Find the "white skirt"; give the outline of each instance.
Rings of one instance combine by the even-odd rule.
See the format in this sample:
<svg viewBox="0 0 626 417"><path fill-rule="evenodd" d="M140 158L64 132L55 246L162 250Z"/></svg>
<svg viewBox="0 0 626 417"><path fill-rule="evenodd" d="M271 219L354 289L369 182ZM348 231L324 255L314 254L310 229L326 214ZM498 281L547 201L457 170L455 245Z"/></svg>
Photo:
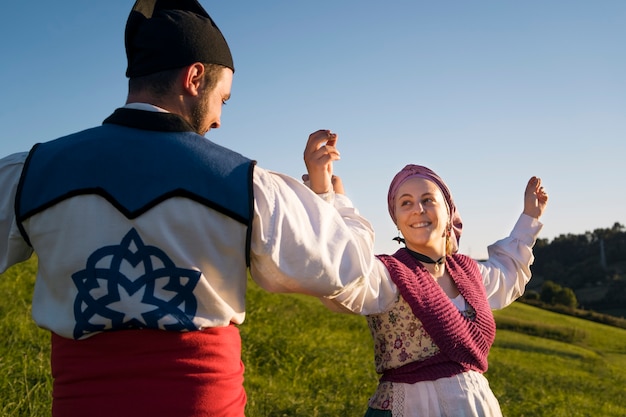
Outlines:
<svg viewBox="0 0 626 417"><path fill-rule="evenodd" d="M488 381L481 373L470 371L447 378L443 378L433 381L424 381L413 384L399 383L382 383L377 393L370 402L371 408L377 408L375 396L381 399L381 395L388 399L384 408L391 409L393 417L502 417L502 415L498 401L491 390Z"/></svg>

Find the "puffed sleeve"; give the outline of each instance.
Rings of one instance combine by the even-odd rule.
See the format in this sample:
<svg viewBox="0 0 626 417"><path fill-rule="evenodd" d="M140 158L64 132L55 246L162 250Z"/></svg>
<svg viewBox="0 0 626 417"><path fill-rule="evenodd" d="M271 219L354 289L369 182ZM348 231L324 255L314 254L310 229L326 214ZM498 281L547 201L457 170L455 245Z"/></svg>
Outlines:
<svg viewBox="0 0 626 417"><path fill-rule="evenodd" d="M303 184L292 177L255 167L253 182L254 201L255 205L251 239L251 277L264 289L274 292L297 292L319 297L336 295L370 275L376 261L373 251L374 233L371 224L365 219L345 196L325 195L321 198Z"/></svg>
<svg viewBox="0 0 626 417"><path fill-rule="evenodd" d="M26 260L31 256L33 252L31 247L24 241L17 227L14 206L16 192L19 180L27 153L17 153L8 156L0 160L0 273L4 272L8 268L13 265Z"/></svg>
<svg viewBox="0 0 626 417"><path fill-rule="evenodd" d="M332 296L321 298L322 303L332 311L343 313L353 313L363 315L367 315L378 314L388 310L392 303L396 301L399 296L399 290L391 278L388 271L382 262L376 259L374 267L369 275L360 280L354 282L339 293Z"/></svg>
<svg viewBox="0 0 626 417"><path fill-rule="evenodd" d="M517 221L510 235L496 242L488 247L488 260L478 262L490 305L492 309L500 309L506 307L522 295L531 277L531 272L530 268L534 260L533 247L539 233L543 226L538 220L529 216L522 214Z"/></svg>

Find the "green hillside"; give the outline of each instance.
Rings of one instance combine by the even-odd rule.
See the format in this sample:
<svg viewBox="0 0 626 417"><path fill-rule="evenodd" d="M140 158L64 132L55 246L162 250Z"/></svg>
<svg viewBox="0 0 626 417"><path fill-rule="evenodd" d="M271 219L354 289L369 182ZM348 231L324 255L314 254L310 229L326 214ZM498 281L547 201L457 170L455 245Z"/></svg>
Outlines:
<svg viewBox="0 0 626 417"><path fill-rule="evenodd" d="M376 386L376 376L373 370L371 341L364 318L328 312L317 300L306 296L268 294L250 282L247 321L241 328L244 346L245 382L248 394L248 417L284 416L313 417L340 416L359 417L364 414L368 397ZM587 416L622 417L626 415L624 388L626 384L626 330L552 313L519 302L495 314L499 331L490 357L490 367L487 376L506 416L563 417ZM0 361L0 416L48 416L50 407L49 349L47 332L37 329L30 317L30 300L33 285L35 260L13 267L0 277Z"/></svg>

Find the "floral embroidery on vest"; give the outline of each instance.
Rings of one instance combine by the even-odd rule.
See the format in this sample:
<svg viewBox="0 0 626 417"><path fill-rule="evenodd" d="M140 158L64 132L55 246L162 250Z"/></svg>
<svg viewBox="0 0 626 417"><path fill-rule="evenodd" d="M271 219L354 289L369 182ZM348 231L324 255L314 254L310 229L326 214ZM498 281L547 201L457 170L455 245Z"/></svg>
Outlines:
<svg viewBox="0 0 626 417"><path fill-rule="evenodd" d="M381 374L386 370L402 366L409 362L422 360L433 356L438 353L439 349L425 331L421 322L414 316L409 305L402 297L398 297L391 309L383 313L366 317L374 343L374 356L376 371Z"/></svg>

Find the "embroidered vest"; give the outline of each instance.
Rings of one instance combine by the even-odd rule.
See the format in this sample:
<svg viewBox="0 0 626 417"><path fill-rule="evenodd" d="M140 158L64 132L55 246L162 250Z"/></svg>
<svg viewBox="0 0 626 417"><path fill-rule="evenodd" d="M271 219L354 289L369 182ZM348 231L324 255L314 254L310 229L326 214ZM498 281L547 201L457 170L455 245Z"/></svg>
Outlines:
<svg viewBox="0 0 626 417"><path fill-rule="evenodd" d="M143 328L181 332L226 325L234 319L241 320L245 312L245 291L254 203L252 181L254 162L195 133L181 117L171 114L119 108L103 125L35 146L27 158L17 190L15 206L18 225L25 240L34 247L39 256L39 269L33 297L33 317L38 325L67 338L83 339L99 332Z"/></svg>
<svg viewBox="0 0 626 417"><path fill-rule="evenodd" d="M49 142L35 145L28 156L16 196L16 212L20 228L24 238L29 241L28 235L21 225L24 220L65 199L82 194L97 194L105 198L128 218L135 218L166 199L178 196L194 200L226 215L248 227L251 223L253 206L251 180L253 162L192 132L184 131L171 131L159 132L132 128L110 123ZM153 112L155 118L163 115Z"/></svg>

